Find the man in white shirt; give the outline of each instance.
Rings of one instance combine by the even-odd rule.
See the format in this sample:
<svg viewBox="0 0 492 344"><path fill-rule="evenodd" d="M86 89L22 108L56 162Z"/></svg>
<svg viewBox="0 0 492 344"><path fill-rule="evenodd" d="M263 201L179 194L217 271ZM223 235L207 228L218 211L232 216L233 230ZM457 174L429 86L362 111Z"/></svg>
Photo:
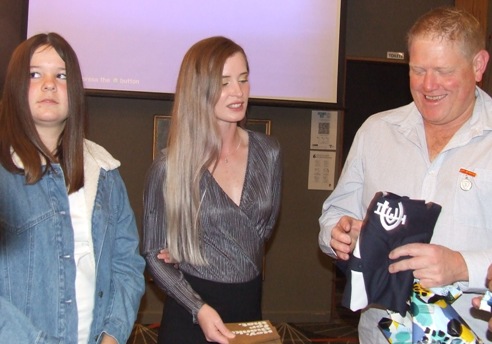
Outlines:
<svg viewBox="0 0 492 344"><path fill-rule="evenodd" d="M411 270L424 288L452 285L457 286L465 293L452 305L482 340L487 340L487 320L491 315L471 308L471 299L487 290L485 285L487 269L492 260L492 98L476 86L484 73L490 56L485 49L485 38L477 20L466 12L453 8L438 8L422 16L409 31L408 40L411 93L414 101L408 105L371 116L360 128L354 140L336 189L324 203L320 223L319 243L322 250L332 257L346 261L354 249L365 213L376 192L384 191L440 204L442 209L430 244L409 244L398 247L389 253L389 258L396 261L388 267L390 273ZM371 305L362 311L359 326L360 342L379 344L387 342L377 325L378 321L388 313L384 310Z"/></svg>

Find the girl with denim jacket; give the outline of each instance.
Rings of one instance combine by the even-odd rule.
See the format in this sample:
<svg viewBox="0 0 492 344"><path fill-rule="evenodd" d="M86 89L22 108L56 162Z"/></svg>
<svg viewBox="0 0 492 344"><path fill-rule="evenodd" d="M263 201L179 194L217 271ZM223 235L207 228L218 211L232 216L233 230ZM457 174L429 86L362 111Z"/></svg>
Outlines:
<svg viewBox="0 0 492 344"><path fill-rule="evenodd" d="M119 163L102 147L85 139L86 118L82 77L75 52L63 38L55 33L35 35L18 46L13 54L8 68L0 112L0 343L125 343L132 329L144 289L144 260L139 254L139 241L134 215L129 203L125 186L118 171Z"/></svg>

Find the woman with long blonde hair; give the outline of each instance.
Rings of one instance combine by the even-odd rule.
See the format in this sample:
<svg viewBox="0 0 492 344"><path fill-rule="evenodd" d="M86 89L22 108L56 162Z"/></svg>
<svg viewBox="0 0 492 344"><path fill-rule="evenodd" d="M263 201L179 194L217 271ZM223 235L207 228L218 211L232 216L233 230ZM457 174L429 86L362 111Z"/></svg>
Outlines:
<svg viewBox="0 0 492 344"><path fill-rule="evenodd" d="M162 321L159 333L159 343L206 343L210 341L226 344L233 334L225 328L224 322L251 321L261 319L261 279L264 244L271 235L279 212L281 176L280 149L277 140L264 134L243 129L238 124L244 121L250 92L248 63L244 50L230 39L223 37L211 37L198 42L189 49L183 60L178 78L167 147L154 161L148 174L144 197L144 253L149 271L159 287L167 293Z"/></svg>

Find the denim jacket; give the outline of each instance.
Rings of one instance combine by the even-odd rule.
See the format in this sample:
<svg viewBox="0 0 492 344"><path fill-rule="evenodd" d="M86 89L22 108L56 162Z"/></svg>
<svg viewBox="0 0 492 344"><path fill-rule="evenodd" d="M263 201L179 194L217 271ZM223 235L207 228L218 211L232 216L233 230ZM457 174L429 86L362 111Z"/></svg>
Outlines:
<svg viewBox="0 0 492 344"><path fill-rule="evenodd" d="M55 164L40 181L32 185L26 185L24 175L8 173L0 164L0 343L77 343L77 309L75 294L75 284L76 266L73 258L74 242L67 191L61 167ZM105 149L87 140L84 151L85 190L88 213L92 226L92 234L96 266L96 285L95 302L89 343L100 343L103 332L111 335L121 344L125 343L132 329L144 289L144 260L139 254L139 240L134 215L129 203L125 186L118 171L119 163Z"/></svg>

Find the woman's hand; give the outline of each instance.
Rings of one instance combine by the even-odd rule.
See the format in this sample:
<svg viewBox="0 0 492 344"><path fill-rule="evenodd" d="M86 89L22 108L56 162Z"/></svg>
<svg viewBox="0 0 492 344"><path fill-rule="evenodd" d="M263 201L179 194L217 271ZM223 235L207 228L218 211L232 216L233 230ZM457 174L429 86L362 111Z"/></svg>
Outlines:
<svg viewBox="0 0 492 344"><path fill-rule="evenodd" d="M158 259L162 260L166 263L170 264L174 264L174 268L178 268L178 262L172 258L170 254L168 249L166 248L167 249L162 249L160 250L158 255L157 256Z"/></svg>
<svg viewBox="0 0 492 344"><path fill-rule="evenodd" d="M492 263L490 266L489 264L487 275L487 286L490 292L491 290L492 292ZM478 296L480 297L474 297L472 300L472 304L474 308L479 309L481 309L480 308L482 297ZM492 331L492 318L490 318L490 320L488 322L488 327L489 331Z"/></svg>
<svg viewBox="0 0 492 344"><path fill-rule="evenodd" d="M177 262L173 260L170 254L168 249L162 249L158 255L157 254L157 258L162 260L167 263L177 263Z"/></svg>
<svg viewBox="0 0 492 344"><path fill-rule="evenodd" d="M105 333L103 335L102 341L101 339L101 344L118 344L117 340L111 336Z"/></svg>
<svg viewBox="0 0 492 344"><path fill-rule="evenodd" d="M200 309L197 315L198 322L204 334L207 341L212 342L216 342L220 344L229 344L229 339L235 338L235 334L230 331L224 324L218 313L213 308L206 304L204 304Z"/></svg>

